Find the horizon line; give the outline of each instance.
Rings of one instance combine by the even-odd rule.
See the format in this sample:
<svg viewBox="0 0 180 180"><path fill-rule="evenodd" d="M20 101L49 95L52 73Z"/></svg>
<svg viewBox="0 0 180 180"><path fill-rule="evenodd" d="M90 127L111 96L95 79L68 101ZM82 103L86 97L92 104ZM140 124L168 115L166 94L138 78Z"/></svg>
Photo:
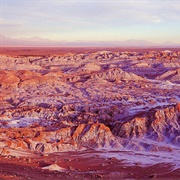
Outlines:
<svg viewBox="0 0 180 180"><path fill-rule="evenodd" d="M0 45L0 48L132 48L136 49L143 48L141 49L156 48L169 48L171 49L176 48L180 48L180 45L174 46L170 46L172 45L168 46L164 45L165 46L160 45L144 46L140 45L132 46L122 46L124 45L118 46L82 46L84 45L80 46L20 46L22 45L18 46L6 46Z"/></svg>
<svg viewBox="0 0 180 180"><path fill-rule="evenodd" d="M176 42L169 40L164 40L163 42L153 41L146 39L131 38L127 39L111 40L101 40L103 39L99 40L54 40L50 38L46 38L39 36L23 37L22 38L12 37L0 34L0 39L2 42L2 38L7 38L12 40L23 41L27 41L27 42L31 41L32 43L35 42L37 43L38 40L42 40L45 41L43 40L50 41L52 43L74 43L78 42L81 43L79 42L86 43L98 43L102 42L106 43L110 42L108 43L116 43L120 42L123 43L127 43L129 41L134 41L150 43L155 44L151 46L153 46L157 44L158 45L169 43L180 45L180 42ZM41 43L45 43L40 41L39 41ZM37 38L38 39L33 39L33 38Z"/></svg>

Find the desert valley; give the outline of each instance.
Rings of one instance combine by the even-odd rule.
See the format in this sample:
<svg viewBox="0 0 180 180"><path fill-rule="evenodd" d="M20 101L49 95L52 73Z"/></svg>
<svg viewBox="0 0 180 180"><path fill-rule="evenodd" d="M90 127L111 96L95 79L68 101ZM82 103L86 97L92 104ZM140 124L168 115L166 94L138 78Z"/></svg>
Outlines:
<svg viewBox="0 0 180 180"><path fill-rule="evenodd" d="M158 48L154 49L112 48L26 48L0 48L0 154L0 179L80 179L147 179L151 178L164 179L176 179L180 177L180 54L180 49L162 49Z"/></svg>

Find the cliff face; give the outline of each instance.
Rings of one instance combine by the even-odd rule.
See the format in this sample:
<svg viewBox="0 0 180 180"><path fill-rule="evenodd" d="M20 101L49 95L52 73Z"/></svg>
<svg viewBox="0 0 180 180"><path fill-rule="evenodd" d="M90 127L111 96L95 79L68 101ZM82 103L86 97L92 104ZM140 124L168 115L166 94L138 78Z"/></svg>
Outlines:
<svg viewBox="0 0 180 180"><path fill-rule="evenodd" d="M174 137L170 134L172 133L178 135L178 131L180 127L179 125L180 121L180 116L179 118L180 110L180 104L178 104L174 106L165 107L161 107L153 109L145 113L142 113L133 118L130 121L126 122L118 122L113 130L113 133L118 136L127 138L128 137L141 137L145 135L149 137L154 137L153 134L160 134L165 137Z"/></svg>
<svg viewBox="0 0 180 180"><path fill-rule="evenodd" d="M165 107L159 107L151 110L145 113L140 113L142 114L137 115L130 120L126 122L117 122L115 126L112 131L113 134L118 137L128 139L133 140L137 140L140 142L135 144L143 147L147 146L149 149L155 146L157 146L151 142L149 145L147 141L152 140L155 142L164 142L168 144L173 144L179 146L180 144L180 140L179 142L180 136L180 104L175 104L177 105L173 105ZM144 145L142 144L145 143Z"/></svg>

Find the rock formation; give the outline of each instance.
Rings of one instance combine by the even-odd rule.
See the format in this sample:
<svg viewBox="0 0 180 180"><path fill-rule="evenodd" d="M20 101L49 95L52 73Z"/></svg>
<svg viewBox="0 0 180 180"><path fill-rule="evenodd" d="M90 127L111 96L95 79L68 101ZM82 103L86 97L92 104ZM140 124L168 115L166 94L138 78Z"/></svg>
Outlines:
<svg viewBox="0 0 180 180"><path fill-rule="evenodd" d="M77 150L94 149L115 149L120 150L124 149L154 151L172 151L174 147L179 148L180 142L180 117L179 70L173 66L179 62L180 53L176 52L162 53L153 51L149 53L101 51L92 53L70 53L62 55L32 56L16 56L16 57L1 55L0 74L0 127L0 151L2 155L10 154L12 149L22 150L35 152L48 153ZM169 63L168 67L165 63Z"/></svg>
<svg viewBox="0 0 180 180"><path fill-rule="evenodd" d="M158 80L163 80L170 81L171 82L180 84L180 68L174 70L170 70L165 73L161 75L156 78Z"/></svg>

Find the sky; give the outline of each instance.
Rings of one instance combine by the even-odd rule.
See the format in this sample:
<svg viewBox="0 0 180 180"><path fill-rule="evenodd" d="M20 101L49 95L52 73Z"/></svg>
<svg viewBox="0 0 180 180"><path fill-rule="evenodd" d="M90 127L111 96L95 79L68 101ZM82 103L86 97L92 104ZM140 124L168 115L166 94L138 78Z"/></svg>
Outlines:
<svg viewBox="0 0 180 180"><path fill-rule="evenodd" d="M13 38L30 38L36 36L47 39L59 41L123 41L131 39L144 40L159 43L171 41L176 43L180 43L180 0L70 0L72 1L64 0L0 0L0 20L1 24L0 31L1 35Z"/></svg>

